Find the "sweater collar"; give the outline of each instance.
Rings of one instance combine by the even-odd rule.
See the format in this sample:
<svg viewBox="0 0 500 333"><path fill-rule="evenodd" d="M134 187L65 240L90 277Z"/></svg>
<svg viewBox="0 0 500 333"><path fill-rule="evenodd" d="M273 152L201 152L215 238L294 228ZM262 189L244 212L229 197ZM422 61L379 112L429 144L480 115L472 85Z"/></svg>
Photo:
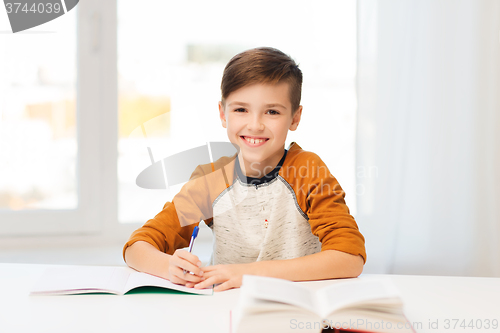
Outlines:
<svg viewBox="0 0 500 333"><path fill-rule="evenodd" d="M251 185L260 185L269 182L277 177L282 166L285 160L287 153L287 149L284 149L284 153L282 157L275 168L270 172L261 178L248 177L243 174L239 163L239 159L236 156L235 167L238 177L243 183Z"/></svg>

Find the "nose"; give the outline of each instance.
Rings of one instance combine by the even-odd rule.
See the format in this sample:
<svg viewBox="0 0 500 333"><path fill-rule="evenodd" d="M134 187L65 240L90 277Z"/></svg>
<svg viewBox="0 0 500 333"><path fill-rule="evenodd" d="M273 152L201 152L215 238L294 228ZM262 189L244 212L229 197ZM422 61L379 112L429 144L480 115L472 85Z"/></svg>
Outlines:
<svg viewBox="0 0 500 333"><path fill-rule="evenodd" d="M255 132L259 131L263 131L265 126L261 118L261 115L257 114L255 114L250 117L247 127L248 129Z"/></svg>

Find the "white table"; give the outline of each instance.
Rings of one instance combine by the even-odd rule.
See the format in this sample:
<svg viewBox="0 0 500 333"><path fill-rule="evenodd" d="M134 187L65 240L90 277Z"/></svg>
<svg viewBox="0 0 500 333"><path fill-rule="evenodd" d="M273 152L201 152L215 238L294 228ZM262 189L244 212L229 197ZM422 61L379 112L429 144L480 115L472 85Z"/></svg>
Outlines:
<svg viewBox="0 0 500 333"><path fill-rule="evenodd" d="M239 289L216 293L212 296L167 294L162 293L134 294L122 296L108 295L29 296L30 289L48 265L20 264L0 264L0 332L35 332L39 333L100 332L212 332L222 333L229 332L230 310L234 308L239 294ZM417 323L417 332L500 332L500 279L495 278L440 277L422 276L380 275L388 279L392 279L401 292L405 305L405 311L410 322ZM463 319L468 325L471 320L483 322L483 329L458 327ZM339 280L329 280L303 283L313 288L319 288ZM484 328L485 319L499 320L499 326L496 330ZM370 278L374 275L363 275L359 278ZM437 320L437 328L429 327L431 322L434 326ZM451 327L446 329L447 318ZM455 328L453 319L459 320Z"/></svg>

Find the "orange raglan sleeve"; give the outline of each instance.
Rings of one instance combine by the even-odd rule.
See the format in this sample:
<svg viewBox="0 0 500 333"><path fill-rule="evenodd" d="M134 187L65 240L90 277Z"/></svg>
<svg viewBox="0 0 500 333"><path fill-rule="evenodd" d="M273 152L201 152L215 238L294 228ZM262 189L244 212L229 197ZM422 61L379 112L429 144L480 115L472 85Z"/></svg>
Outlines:
<svg viewBox="0 0 500 333"><path fill-rule="evenodd" d="M144 241L154 246L159 250L172 255L178 248L188 247L193 229L203 219L207 223L211 222L212 214L212 207L204 170L203 166L198 166L193 173L190 179L182 188L172 201L165 204L162 211L157 214L154 218L149 220L140 228L133 232L123 249L123 258L125 258L125 252L127 248L137 241Z"/></svg>
<svg viewBox="0 0 500 333"><path fill-rule="evenodd" d="M309 152L300 153L299 164L307 166L304 173L306 177L299 177L299 190L302 186L302 196L306 214L308 215L312 233L317 236L322 244L321 250L336 250L355 255L361 255L366 263L365 239L358 229L357 224L345 202L345 194L337 180L330 172L326 165L317 154Z"/></svg>

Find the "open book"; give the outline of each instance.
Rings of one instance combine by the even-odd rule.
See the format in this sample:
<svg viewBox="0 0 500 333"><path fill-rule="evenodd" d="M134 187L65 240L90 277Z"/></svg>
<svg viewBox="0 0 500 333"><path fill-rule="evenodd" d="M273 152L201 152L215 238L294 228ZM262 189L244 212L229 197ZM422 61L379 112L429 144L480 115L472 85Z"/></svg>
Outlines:
<svg viewBox="0 0 500 333"><path fill-rule="evenodd" d="M256 332L320 332L324 329L352 332L415 332L404 315L402 302L394 285L388 280L364 278L344 280L338 280L331 285L315 290L291 281L273 278L245 275L242 284L240 297L236 308L232 313L231 331L235 333Z"/></svg>
<svg viewBox="0 0 500 333"><path fill-rule="evenodd" d="M74 294L97 293L107 293L123 295L133 289L146 286L159 287L188 293L208 295L213 295L213 288L201 289L188 288L184 286L175 284L165 279L148 274L136 271L128 267L122 266L55 266L46 269L31 291L31 295L57 295Z"/></svg>

